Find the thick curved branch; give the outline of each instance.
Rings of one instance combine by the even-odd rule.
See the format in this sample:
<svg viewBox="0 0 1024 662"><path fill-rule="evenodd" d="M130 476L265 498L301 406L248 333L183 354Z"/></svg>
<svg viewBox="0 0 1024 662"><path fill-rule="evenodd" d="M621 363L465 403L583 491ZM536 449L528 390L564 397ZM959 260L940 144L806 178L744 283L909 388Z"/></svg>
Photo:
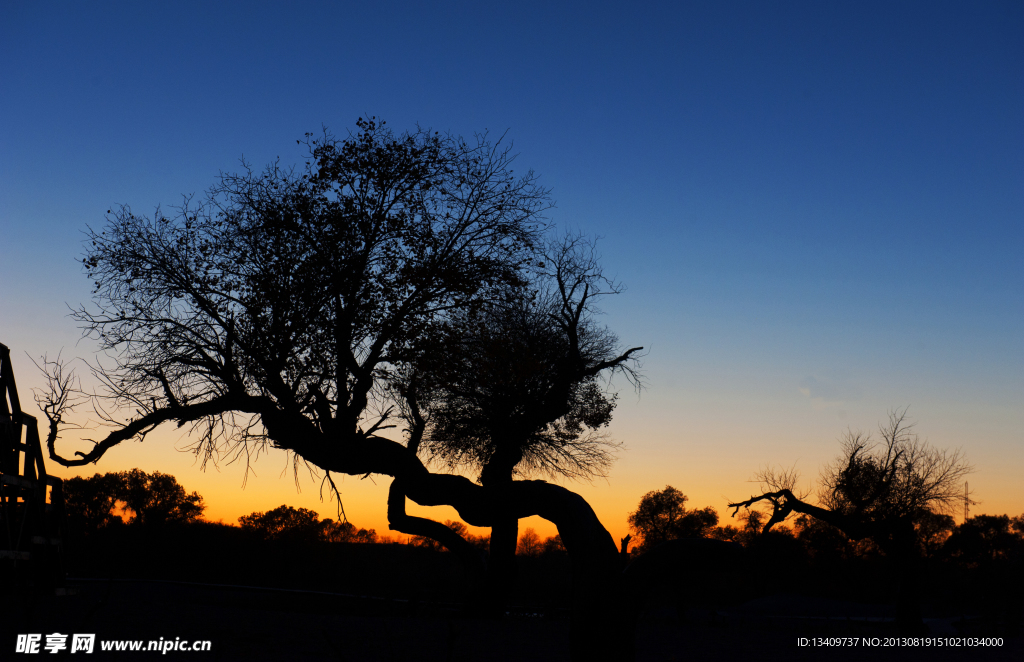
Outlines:
<svg viewBox="0 0 1024 662"><path fill-rule="evenodd" d="M537 480L511 482L503 486L500 497L504 505L511 505L513 516L519 519L535 515L554 523L574 564L618 572L622 567L618 547L591 507L583 497L561 486ZM448 505L454 507L462 520L473 526L490 527L494 525L496 513L502 512L494 500L499 497L495 492L458 475L428 473L418 460L396 442L389 442L413 459L422 469L411 472L412 464L407 464L398 489L417 504L424 506Z"/></svg>
<svg viewBox="0 0 1024 662"><path fill-rule="evenodd" d="M388 515L389 529L410 535L424 536L436 540L458 556L468 569L482 574L486 570L486 563L483 553L448 526L430 519L407 515L406 510L406 496L401 479L395 479L391 485L388 498Z"/></svg>

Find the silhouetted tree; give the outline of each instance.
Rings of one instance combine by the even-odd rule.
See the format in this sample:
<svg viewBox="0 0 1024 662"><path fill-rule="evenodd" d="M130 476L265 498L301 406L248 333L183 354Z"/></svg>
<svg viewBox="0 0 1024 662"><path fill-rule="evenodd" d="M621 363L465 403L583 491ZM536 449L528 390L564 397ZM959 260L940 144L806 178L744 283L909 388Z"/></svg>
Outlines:
<svg viewBox="0 0 1024 662"><path fill-rule="evenodd" d="M974 607L993 621L1005 623L1011 631L1019 627L1024 615L1024 609L1020 597L1024 590L1024 517L979 515L967 519L957 527L945 542L941 553L956 566L969 587L968 600L973 599Z"/></svg>
<svg viewBox="0 0 1024 662"><path fill-rule="evenodd" d="M763 502L771 505L771 516L762 529L766 533L793 513L811 516L837 528L852 540L871 539L895 565L900 578L897 602L897 621L904 629L919 629L921 622L918 588L921 547L917 524L930 511L950 511L964 500L962 480L971 470L959 450L951 452L930 447L914 433L904 411L891 412L888 423L879 427L881 442L875 443L869 435L849 432L842 438L842 455L822 471L816 505L794 494L797 475L792 471L763 470L759 476L766 491L745 501L730 504L736 514L740 508Z"/></svg>
<svg viewBox="0 0 1024 662"><path fill-rule="evenodd" d="M196 492L188 494L173 476L158 471L148 474L138 469L117 474L116 494L118 499L124 502L124 508L133 514L131 520L142 524L189 523L199 520L205 508L202 497Z"/></svg>
<svg viewBox="0 0 1024 662"><path fill-rule="evenodd" d="M252 533L265 540L282 540L312 542L325 539L324 523L320 521L319 515L315 511L283 505L265 512L256 512L237 518L242 529Z"/></svg>
<svg viewBox="0 0 1024 662"><path fill-rule="evenodd" d="M645 552L666 541L692 537L711 537L718 522L718 516L712 507L696 510L686 510L685 503L689 500L682 492L670 485L662 490L649 492L642 497L637 509L627 517L632 532L642 540L636 548L636 552Z"/></svg>
<svg viewBox="0 0 1024 662"><path fill-rule="evenodd" d="M523 531L519 538L517 548L517 554L525 556L536 556L540 555L543 549L543 544L540 537L533 528L528 528Z"/></svg>
<svg viewBox="0 0 1024 662"><path fill-rule="evenodd" d="M601 374L620 371L637 384L633 355L642 348L619 351L616 336L595 322L597 300L622 288L605 278L594 254L594 244L575 234L547 244L534 268L534 278L524 286L507 288L501 299L456 313L433 334L425 334L416 359L392 387L405 400L404 413L411 433L410 444L450 470L463 468L479 473L479 481L498 508L492 527L488 564L493 612L504 613L504 597L515 583L518 528L517 505L507 491L516 478L539 474L555 477L582 478L604 475L611 461L612 446L599 431L610 422L616 398L597 382Z"/></svg>
<svg viewBox="0 0 1024 662"><path fill-rule="evenodd" d="M328 518L322 522L323 538L328 542L359 543L376 543L378 539L375 529L356 528L351 522L336 522Z"/></svg>
<svg viewBox="0 0 1024 662"><path fill-rule="evenodd" d="M356 543L372 543L377 541L376 530L359 528L347 521L337 522L329 518L321 520L317 512L307 509L283 505L265 512L255 512L238 518L240 527L264 540L282 540L312 542L318 541Z"/></svg>
<svg viewBox="0 0 1024 662"><path fill-rule="evenodd" d="M114 513L117 500L115 480L117 474L110 473L103 475L96 473L91 478L75 477L64 480L65 506L69 524L75 533L89 535L103 527L124 522Z"/></svg>
<svg viewBox="0 0 1024 662"><path fill-rule="evenodd" d="M921 553L926 557L933 557L938 554L956 527L955 520L949 514L932 512L927 510L918 515L914 524L917 532L917 536L921 549Z"/></svg>
<svg viewBox="0 0 1024 662"><path fill-rule="evenodd" d="M94 366L106 387L98 409L112 429L88 451L68 458L56 450L57 424L46 441L53 460L70 467L94 462L122 441L143 437L164 422L194 426L198 434L193 450L205 461L224 453L249 456L270 444L327 473L392 475L388 520L392 530L435 538L472 565L482 565L477 548L442 523L406 514L405 502L453 506L466 523L485 527L536 514L555 523L573 562L578 589L592 587L593 594L578 602L591 611L576 623L575 655L606 649L584 633L608 631L615 615L600 608L601 584L621 566L615 543L584 499L565 488L539 480L506 480L519 461L514 452L499 462L502 488L494 491L460 475L431 473L420 458L415 426L404 444L377 434L394 421L394 405L383 388L417 358L417 343L427 334L523 286L538 266L537 252L549 196L532 174L513 176L509 149L480 135L473 142L420 129L398 136L373 119L357 121L358 132L345 139L306 136L310 159L296 172L273 164L263 172L221 176L203 201L188 199L172 215L136 216L127 206L110 213L102 230L90 232L84 264L95 285L95 307L78 309L76 316L114 364ZM630 361L631 355L582 354L569 357L576 368L560 412L542 419L548 424L570 414L573 390L587 389L587 378ZM577 331L592 299L588 276L562 282L560 318Z"/></svg>
<svg viewBox="0 0 1024 662"><path fill-rule="evenodd" d="M1024 538L1024 513L1023 515L1011 518L1010 522L1010 526L1011 530L1015 532L1017 536Z"/></svg>
<svg viewBox="0 0 1024 662"><path fill-rule="evenodd" d="M641 348L619 351L617 337L595 321L599 311L594 305L601 297L621 291L621 287L605 277L595 255L593 243L575 234L547 244L535 264L533 278L523 285L506 289L501 298L457 313L423 343L419 359L395 386L406 399L406 419L412 428L422 419L425 428L418 447L432 459L452 469L465 468L478 473L480 483L486 485L534 475L575 479L606 475L613 447L599 431L610 423L616 397L597 382L605 373L622 372L636 384L635 355Z"/></svg>
<svg viewBox="0 0 1024 662"><path fill-rule="evenodd" d="M87 478L75 477L65 481L65 497L67 512L73 526L85 533L122 521L118 508L127 517L128 523L157 525L162 524L191 523L199 520L205 508L202 497L196 492L187 493L173 476L159 472L148 474L137 468L124 472L114 472Z"/></svg>
<svg viewBox="0 0 1024 662"><path fill-rule="evenodd" d="M556 535L545 538L542 544L542 548L541 553L544 555L561 554L565 554L565 549L562 543L560 536Z"/></svg>
<svg viewBox="0 0 1024 662"><path fill-rule="evenodd" d="M1009 558L1015 555L1024 556L1024 539L1019 530L1012 527L1013 520L1007 515L996 516L979 515L967 519L953 531L944 544L944 552L968 566L973 566Z"/></svg>

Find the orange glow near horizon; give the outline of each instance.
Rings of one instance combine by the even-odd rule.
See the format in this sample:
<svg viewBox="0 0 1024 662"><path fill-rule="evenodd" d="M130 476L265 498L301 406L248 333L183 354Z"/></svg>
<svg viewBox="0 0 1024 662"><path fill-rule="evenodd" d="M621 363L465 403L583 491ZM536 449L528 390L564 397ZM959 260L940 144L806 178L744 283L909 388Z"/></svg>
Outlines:
<svg viewBox="0 0 1024 662"><path fill-rule="evenodd" d="M679 408L670 398L653 393L632 404L621 405L608 433L625 444L607 479L561 484L586 499L617 544L629 532L627 519L645 493L672 485L688 496L687 508L714 507L721 526L737 524L726 504L747 498L758 490L749 478L766 463L797 460L803 476L799 486L810 489L820 467L832 459L838 449L836 441L845 412L835 422L821 417L823 408L812 410L819 420L771 411L767 417L757 403L746 403L747 414L707 407L696 416L697 404ZM188 429L167 425L149 434L144 442L130 441L113 448L94 466L66 468L46 459L47 471L62 478L134 469L172 474L188 492L196 491L204 498L206 520L235 525L240 516L285 505L315 510L323 518L339 519L339 508L328 487L300 464L297 477L288 455L273 449L254 458L247 476L244 460L212 462L202 471L198 457L188 451ZM976 470L969 478L972 496L979 503L971 508L971 514L1021 514L1024 510L1018 477L1000 452L1007 444L963 444L970 417L946 427L940 417L937 426L919 431L940 449L962 447ZM404 541L408 536L389 530L386 512L390 477L334 475L346 516L356 526ZM11 351L23 409L40 420L40 434L45 434L45 418L31 400L32 390L44 384L24 355ZM100 437L102 430L67 430L57 444L65 457L89 447L86 437ZM452 507L422 507L410 502L407 512L439 521L460 519ZM532 527L542 539L557 534L554 524L536 516L520 520L520 532ZM857 419L870 420L879 413L872 408ZM992 435L992 429L980 425L979 439ZM475 535L488 535L488 529L469 527ZM665 422L654 426L648 422L659 415ZM959 522L963 512L952 513ZM1003 425L1013 435L1013 426Z"/></svg>
<svg viewBox="0 0 1024 662"><path fill-rule="evenodd" d="M68 468L47 460L47 471L62 478L138 468L148 472L158 471L174 475L187 492L196 491L205 499L205 520L235 525L241 516L286 505L314 510L323 518L339 519L338 506L325 483L321 500L321 482L300 465L298 481L286 453L272 450L255 461L247 479L241 463L212 463L202 472L195 455L179 450L186 446L185 438L169 428L150 435L144 443L127 443L111 450L97 466ZM740 466L731 476L719 469L718 475L703 473L697 481L680 467L675 478L663 474L653 475L625 454L609 478L591 483L568 483L563 486L585 497L617 544L629 531L626 519L645 493L671 484L689 496L688 508L711 506L718 512L721 526L738 524L727 505L731 498L742 499L756 488L743 480L744 471L749 475L755 467ZM404 542L409 536L388 530L386 506L390 478L386 476L355 477L334 475L348 520L360 528L374 529L379 536L388 536ZM972 514L1019 514L1022 510L1015 487L1000 490L991 482L975 477L972 491L977 497L982 489L991 498L979 498L980 504L972 508ZM409 502L408 513L440 521L460 519L452 507L423 507ZM542 539L558 534L554 524L537 516L520 520L520 533L532 527ZM474 535L489 535L487 528L469 527Z"/></svg>

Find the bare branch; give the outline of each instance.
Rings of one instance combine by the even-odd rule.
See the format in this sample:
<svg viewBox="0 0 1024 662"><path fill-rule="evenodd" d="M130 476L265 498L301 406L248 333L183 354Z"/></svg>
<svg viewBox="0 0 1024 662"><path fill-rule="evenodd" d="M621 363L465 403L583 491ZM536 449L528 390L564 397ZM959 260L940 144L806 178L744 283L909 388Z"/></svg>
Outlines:
<svg viewBox="0 0 1024 662"><path fill-rule="evenodd" d="M878 443L863 433L847 431L840 441L841 455L821 471L818 495L819 506L805 502L806 495L796 496L792 493L798 478L794 468L789 470L765 468L758 473L757 480L765 486L764 494L729 505L736 510L762 502L772 505L772 515L764 531L794 512L807 514L840 528L852 538L872 537L878 541L887 540L898 531L908 531L908 524L929 511L948 512L965 501L961 482L972 470L959 449L952 451L932 447L917 437L904 409L890 411L887 423L880 426Z"/></svg>
<svg viewBox="0 0 1024 662"><path fill-rule="evenodd" d="M94 442L94 448L87 453L77 452L78 459L65 458L57 453L55 447L56 434L49 436L47 442L50 458L64 466L81 466L98 461L106 451L122 442L138 436L143 437L160 424L170 421L176 421L180 424L222 414L226 410L239 409L228 395L211 401L192 404L174 409L158 409L128 422L105 437L102 441Z"/></svg>
<svg viewBox="0 0 1024 662"><path fill-rule="evenodd" d="M46 389L33 388L33 393L35 401L49 422L48 444L57 439L62 425L68 427L66 417L75 411L76 407L88 401L88 397L81 388L81 381L68 362L63 361L59 353L57 358L51 361L45 355L41 357L42 365L29 357L46 379ZM69 424L74 427L81 428L79 424Z"/></svg>

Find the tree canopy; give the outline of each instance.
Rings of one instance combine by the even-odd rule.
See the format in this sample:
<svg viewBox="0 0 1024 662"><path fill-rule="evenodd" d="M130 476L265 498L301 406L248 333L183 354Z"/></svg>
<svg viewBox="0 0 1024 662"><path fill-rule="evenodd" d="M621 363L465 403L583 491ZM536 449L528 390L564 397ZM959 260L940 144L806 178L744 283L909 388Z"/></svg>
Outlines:
<svg viewBox="0 0 1024 662"><path fill-rule="evenodd" d="M329 518L322 521L316 511L283 505L265 512L255 512L238 518L239 527L263 540L274 541L308 542L323 541L335 543L348 542L370 543L376 541L376 531L359 528L347 521L337 522Z"/></svg>
<svg viewBox="0 0 1024 662"><path fill-rule="evenodd" d="M324 527L317 513L308 509L283 505L265 512L256 512L238 518L239 525L242 529L252 533L265 540L313 541L324 539Z"/></svg>
<svg viewBox="0 0 1024 662"><path fill-rule="evenodd" d="M64 481L64 495L67 512L73 526L86 533L120 522L155 525L194 522L200 519L205 508L202 497L196 492L187 493L174 476L157 472L149 474L138 469L122 472L113 472L102 475L96 474L90 478L74 477Z"/></svg>
<svg viewBox="0 0 1024 662"><path fill-rule="evenodd" d="M718 523L718 515L712 507L690 510L686 509L685 504L689 499L682 492L671 486L667 486L662 490L648 492L643 496L636 510L628 515L628 521L631 531L641 540L636 551L645 552L663 542L684 538L697 538L710 537Z"/></svg>
<svg viewBox="0 0 1024 662"><path fill-rule="evenodd" d="M606 475L614 448L599 431L610 422L616 399L599 381L600 374L619 371L639 387L634 357L641 347L619 352L617 337L596 322L596 300L621 288L604 276L595 255L594 243L574 234L546 244L535 265L531 280L523 286L509 288L500 299L458 313L424 344L423 351L396 388L405 398L405 415L411 429L422 430L422 440L415 441L426 456L450 468L465 468L480 472L480 482L511 480L515 476L544 475L554 477L583 478Z"/></svg>
<svg viewBox="0 0 1024 662"><path fill-rule="evenodd" d="M136 412L130 420L109 420L119 428L75 460L50 451L64 465L94 462L109 448L169 420L198 425L202 433L194 449L209 459L228 442L237 451L251 452L251 444L271 443L296 452L320 466L339 465L335 470L363 473L367 458L334 454L309 439L312 432L344 445L370 437L389 420L379 406L379 380L405 361L409 346L431 323L493 297L498 289L523 282L522 270L544 226L541 214L550 202L531 174L514 177L508 148L479 135L475 143L423 130L397 135L373 119L358 122L359 133L344 140L306 136L310 159L301 173L272 165L264 171L221 176L202 201L187 198L171 217L158 210L152 218L140 217L124 206L111 213L103 230L90 232L85 266L95 285L95 307L79 309L77 318L117 362L100 370L113 405Z"/></svg>

